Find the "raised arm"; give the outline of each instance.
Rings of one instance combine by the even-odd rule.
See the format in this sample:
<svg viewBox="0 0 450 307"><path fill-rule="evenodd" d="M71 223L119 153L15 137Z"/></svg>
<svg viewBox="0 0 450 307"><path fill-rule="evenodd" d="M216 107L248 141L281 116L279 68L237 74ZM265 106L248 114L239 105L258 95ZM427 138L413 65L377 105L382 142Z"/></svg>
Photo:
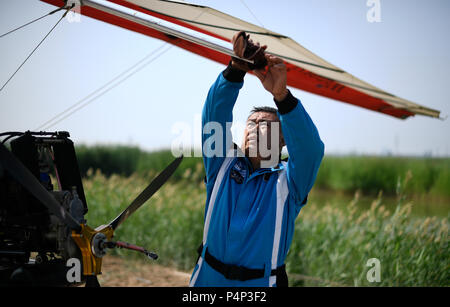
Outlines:
<svg viewBox="0 0 450 307"><path fill-rule="evenodd" d="M280 101L275 101L277 105L283 134L289 155L289 159L287 165L287 176L290 193L292 191L296 204L300 205L304 204L305 200L315 181L324 153L324 145L320 138L317 128L304 108L299 100L294 97L289 91L284 100Z"/></svg>
<svg viewBox="0 0 450 307"><path fill-rule="evenodd" d="M249 65L233 56L227 68L219 76L210 89L202 113L202 150L206 174L207 183L213 182L223 162L227 152L230 148L232 144L232 139L230 130L232 121L232 111L238 96L239 91L242 87L245 73L257 67L265 65L264 51L268 46L260 46L259 43L254 44L244 32L240 31L233 36L232 41L235 54L239 57L255 61L255 65Z"/></svg>
<svg viewBox="0 0 450 307"><path fill-rule="evenodd" d="M302 205L313 185L317 175L318 170L324 154L324 145L320 138L316 127L299 100L294 97L287 88L286 79L286 67L284 63L280 58L270 55L266 55L268 66L267 70L263 69L254 71L255 75L259 78L264 88L272 94L277 105L282 131L289 155L289 160L287 166L287 175L289 190L293 195L297 204Z"/></svg>
<svg viewBox="0 0 450 307"><path fill-rule="evenodd" d="M232 121L232 111L238 96L239 91L242 87L245 73L246 72L235 68L230 64L218 77L209 90L202 112L202 151L206 174L207 183L214 182L216 176L228 150L227 145L232 144L231 139L231 133L230 129Z"/></svg>

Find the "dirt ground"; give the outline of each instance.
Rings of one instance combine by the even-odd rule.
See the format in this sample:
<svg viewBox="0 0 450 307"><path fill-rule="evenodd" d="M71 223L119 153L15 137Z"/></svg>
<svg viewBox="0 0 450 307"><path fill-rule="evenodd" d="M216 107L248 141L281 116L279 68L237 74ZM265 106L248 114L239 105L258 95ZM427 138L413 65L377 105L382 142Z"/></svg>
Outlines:
<svg viewBox="0 0 450 307"><path fill-rule="evenodd" d="M156 262L135 260L127 260L114 256L109 255L109 256L103 258L102 269L102 274L98 276L99 283L103 287L180 287L187 287L188 285L191 274L188 272L181 272L174 269L158 265Z"/></svg>

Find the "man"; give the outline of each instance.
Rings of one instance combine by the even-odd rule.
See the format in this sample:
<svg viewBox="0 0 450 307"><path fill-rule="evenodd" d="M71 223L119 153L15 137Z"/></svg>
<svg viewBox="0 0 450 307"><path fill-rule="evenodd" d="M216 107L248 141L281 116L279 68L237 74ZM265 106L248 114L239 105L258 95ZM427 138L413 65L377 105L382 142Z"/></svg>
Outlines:
<svg viewBox="0 0 450 307"><path fill-rule="evenodd" d="M299 100L295 98L286 87L286 67L281 59L262 52L268 67L253 70L265 89L273 95L275 104L278 110L270 107L255 108L247 121L242 148L215 148L227 143L230 138L229 126L232 121L232 111L243 83L245 73L253 68L233 57L229 65L219 76L210 89L202 112L203 138L203 153L206 176L207 194L203 243L199 251L199 257L191 278L190 286L288 286L284 262L293 238L295 220L307 200L307 196L314 183L324 152L324 146L315 126ZM232 38L236 55L243 56L247 44L254 44L240 32ZM224 130L223 139L213 148L210 140L213 130ZM288 162L280 161L281 148L286 144L289 155ZM264 146L260 146L264 140L270 154L264 153ZM266 46L261 47L257 44L260 53L265 50ZM273 164L273 156L277 158Z"/></svg>

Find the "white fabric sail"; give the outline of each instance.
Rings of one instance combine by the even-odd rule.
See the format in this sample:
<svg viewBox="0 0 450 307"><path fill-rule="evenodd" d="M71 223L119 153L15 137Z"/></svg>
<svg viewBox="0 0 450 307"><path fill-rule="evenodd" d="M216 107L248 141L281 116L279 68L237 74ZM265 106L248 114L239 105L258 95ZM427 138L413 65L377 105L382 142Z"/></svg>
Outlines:
<svg viewBox="0 0 450 307"><path fill-rule="evenodd" d="M228 45L236 31L245 30L253 40L268 46L266 52L281 57L286 62L288 69L288 85L300 89L336 100L348 103L403 119L418 114L438 118L440 112L398 97L361 80L326 61L288 37L271 31L208 7L183 2L159 0L83 0L80 13L121 27L163 40L200 55L224 64L228 63L230 54L226 47L220 50L202 42L208 40L196 41L180 35L163 33L160 29L156 30L140 20L137 16L153 16L186 29L214 39ZM108 4L126 9L126 14L118 13L107 8ZM63 0L40 0L45 2L60 6L64 5Z"/></svg>

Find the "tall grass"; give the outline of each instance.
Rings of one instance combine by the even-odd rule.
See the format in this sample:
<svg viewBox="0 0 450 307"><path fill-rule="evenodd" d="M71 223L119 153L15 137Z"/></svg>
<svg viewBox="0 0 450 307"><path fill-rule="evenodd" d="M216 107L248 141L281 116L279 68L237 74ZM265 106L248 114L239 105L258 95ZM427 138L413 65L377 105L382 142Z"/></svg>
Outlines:
<svg viewBox="0 0 450 307"><path fill-rule="evenodd" d="M161 150L150 152L143 151L137 147L123 146L114 146L104 145L88 146L82 145L76 147L77 159L82 177L86 177L89 170L93 171L100 170L101 173L109 177L114 174L128 176L134 173L137 173L145 177L150 178L161 171L175 159L170 150ZM176 171L171 178L177 180L182 179L188 169L191 174L196 174L194 180L204 177L202 162L202 157L192 158L184 159ZM196 171L200 168L200 172Z"/></svg>
<svg viewBox="0 0 450 307"><path fill-rule="evenodd" d="M143 246L149 250L154 251L160 256L157 263L173 266L186 271L191 269L195 260L196 249L201 242L203 230L203 211L202 207L206 198L201 181L195 181L184 179L171 184L166 184L140 209L119 226L115 234L116 239ZM92 227L108 223L130 204L135 197L146 187L149 182L145 177L135 174L127 178L115 175L107 177L97 171L96 173L88 173L88 177L84 179L85 192L89 208L87 216L87 223ZM116 250L117 254L129 257L141 256L127 250ZM189 170L187 170L183 176L187 177Z"/></svg>
<svg viewBox="0 0 450 307"><path fill-rule="evenodd" d="M317 211L314 204L309 208L305 207L301 217L296 225L296 232L287 261L287 270L294 278L292 285L331 285L364 286L446 286L450 285L448 233L449 224L446 218L430 217L412 220L409 218L411 204L399 205L394 212L390 212L376 199L372 205L371 209L359 215L355 215L357 199L344 209L338 209L329 204ZM380 268L381 278L379 283L368 282L367 275L369 268L366 263L372 258L380 260Z"/></svg>
<svg viewBox="0 0 450 307"><path fill-rule="evenodd" d="M328 189L348 192L353 193L359 190L367 194L371 194L375 197L381 189L385 195L396 195L398 183L403 180L407 175L412 179L408 181L408 185L404 187L408 193L417 195L430 194L435 196L450 197L450 158L438 158L388 157L366 156L348 156L340 157L326 156L323 160L317 178L315 186Z"/></svg>
<svg viewBox="0 0 450 307"><path fill-rule="evenodd" d="M138 147L122 146L105 146L101 145L95 146L89 146L81 145L76 147L77 158L81 174L85 176L88 170L91 168L95 170L99 169L104 174L108 176L114 174L118 174L128 176L135 172L137 168L139 160L141 159L143 152Z"/></svg>
<svg viewBox="0 0 450 307"><path fill-rule="evenodd" d="M430 217L424 218L410 218L410 204L405 196L408 177L397 188L399 195L397 208L393 211L386 210L381 196L375 199L370 209L365 211L357 210L358 202L358 192L348 207L319 206L315 203L310 203L303 208L297 221L293 242L286 261L287 269L291 285L398 286L450 286L448 233L449 227L449 215L445 218ZM206 192L201 180L192 180L191 177L201 178L201 167L193 173L191 168L186 168L178 180L166 185L153 196L151 200L119 227L115 235L117 240L123 240L143 246L158 253L160 257L157 261L161 264L168 265L187 271L192 270L197 257L196 250L202 238L204 207ZM91 172L84 180L85 189L89 207L88 224L94 227L109 222L133 200L148 183L146 176L135 174L127 178L115 175L107 177L98 172ZM366 261L371 258L378 258L381 264L381 283L368 283L366 276L367 272ZM120 250L115 253L128 257L142 257L130 251Z"/></svg>
<svg viewBox="0 0 450 307"><path fill-rule="evenodd" d="M315 185L316 188L345 192L353 195L357 190L374 197L381 191L386 195L396 195L398 184L407 176L412 176L405 188L409 195L424 195L445 198L450 198L450 158L428 158L357 156L338 157L334 156L325 156L318 173ZM76 148L81 172L84 177L89 168L100 169L102 173L108 176L112 174L119 174L127 176L135 172L150 178L170 163L174 158L170 150L163 150L152 152L145 152L136 147L114 146L96 146L90 147L80 146ZM203 162L201 157L185 158L179 168L175 173L172 178L179 181L188 168L191 174L196 176L193 180L205 177L202 166L200 173L197 166Z"/></svg>

